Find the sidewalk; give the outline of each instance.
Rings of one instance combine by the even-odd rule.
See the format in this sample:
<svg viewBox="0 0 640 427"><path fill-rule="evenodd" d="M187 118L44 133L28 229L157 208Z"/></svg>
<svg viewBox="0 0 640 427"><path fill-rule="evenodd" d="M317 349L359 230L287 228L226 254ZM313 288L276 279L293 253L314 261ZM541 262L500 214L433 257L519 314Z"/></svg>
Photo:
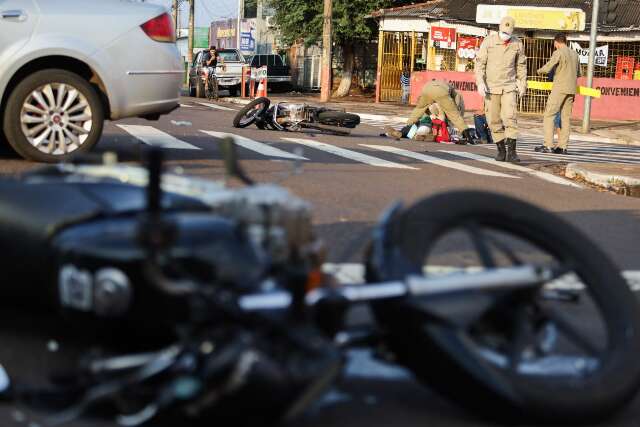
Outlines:
<svg viewBox="0 0 640 427"><path fill-rule="evenodd" d="M619 122L592 121L592 131L588 134L581 134L581 121L572 120L572 127L571 140L626 145L640 146L640 122L635 121ZM343 108L350 112L366 115L370 118L385 119L399 124L403 123L412 111L412 107L393 103L374 103L373 98L360 96L351 96L340 99L334 99L325 106L329 108ZM542 116L526 114L519 117L518 122L520 130L524 135L543 136ZM269 97L274 102L291 102L315 104L321 103L319 94L290 94L274 94ZM219 101L242 104L246 104L248 100L240 98L230 98L222 97ZM468 112L464 115L468 123L473 123L473 112Z"/></svg>

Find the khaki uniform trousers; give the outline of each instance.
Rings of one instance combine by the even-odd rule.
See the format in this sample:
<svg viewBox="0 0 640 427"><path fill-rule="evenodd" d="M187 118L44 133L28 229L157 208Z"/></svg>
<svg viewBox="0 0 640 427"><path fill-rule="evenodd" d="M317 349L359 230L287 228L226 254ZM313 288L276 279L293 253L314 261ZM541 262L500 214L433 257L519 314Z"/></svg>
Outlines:
<svg viewBox="0 0 640 427"><path fill-rule="evenodd" d="M427 110L435 101L444 112L455 128L461 131L467 130L467 126L454 101L449 94L449 88L445 85L440 86L432 85L419 98L417 104L408 121L407 124L413 124L418 121Z"/></svg>
<svg viewBox="0 0 640 427"><path fill-rule="evenodd" d="M553 148L554 124L554 120L557 113L561 112L561 126L558 143L558 148L567 149L571 130L571 124L570 122L575 95L560 93L552 93L549 96L544 114L544 119L543 123L544 131L544 145L549 148Z"/></svg>
<svg viewBox="0 0 640 427"><path fill-rule="evenodd" d="M506 138L517 139L518 134L517 121L517 91L505 92L501 94L487 94L488 99L485 100L486 115L489 127L492 133L492 137L495 142L503 141Z"/></svg>

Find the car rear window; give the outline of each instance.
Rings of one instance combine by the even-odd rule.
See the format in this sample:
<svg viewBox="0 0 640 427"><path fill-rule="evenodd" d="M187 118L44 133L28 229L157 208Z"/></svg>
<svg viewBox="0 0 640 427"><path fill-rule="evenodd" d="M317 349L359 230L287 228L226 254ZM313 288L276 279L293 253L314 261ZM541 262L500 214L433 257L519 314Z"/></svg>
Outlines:
<svg viewBox="0 0 640 427"><path fill-rule="evenodd" d="M229 61L234 62L240 61L240 59L236 51L220 51L219 54L223 61Z"/></svg>

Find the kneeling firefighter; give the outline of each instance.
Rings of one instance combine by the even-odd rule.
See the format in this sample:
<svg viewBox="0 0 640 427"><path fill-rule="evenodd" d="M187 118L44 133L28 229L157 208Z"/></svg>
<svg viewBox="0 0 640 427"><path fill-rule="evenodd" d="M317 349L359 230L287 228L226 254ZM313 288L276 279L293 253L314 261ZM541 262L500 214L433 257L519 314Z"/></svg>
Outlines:
<svg viewBox="0 0 640 427"><path fill-rule="evenodd" d="M429 114L429 109L435 102L453 125L453 126L462 132L463 139L460 143L473 143L473 131L466 124L462 116L464 113L464 104L462 96L451 86L446 81L434 80L424 85L416 106L411 115L407 121L407 126L400 131L394 130L389 130L388 134L398 139L403 136L406 136L413 125L417 124L424 114Z"/></svg>

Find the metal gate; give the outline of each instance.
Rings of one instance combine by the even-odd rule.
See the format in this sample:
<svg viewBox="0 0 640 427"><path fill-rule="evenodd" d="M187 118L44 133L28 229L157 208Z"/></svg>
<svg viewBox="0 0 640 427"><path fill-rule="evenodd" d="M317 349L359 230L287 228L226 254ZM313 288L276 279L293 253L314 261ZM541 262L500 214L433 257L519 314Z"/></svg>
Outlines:
<svg viewBox="0 0 640 427"><path fill-rule="evenodd" d="M380 101L400 101L402 93L400 80L403 70L412 71L412 57L415 51L415 38L414 33L406 32L382 32L380 37L381 45L379 46L380 58Z"/></svg>

